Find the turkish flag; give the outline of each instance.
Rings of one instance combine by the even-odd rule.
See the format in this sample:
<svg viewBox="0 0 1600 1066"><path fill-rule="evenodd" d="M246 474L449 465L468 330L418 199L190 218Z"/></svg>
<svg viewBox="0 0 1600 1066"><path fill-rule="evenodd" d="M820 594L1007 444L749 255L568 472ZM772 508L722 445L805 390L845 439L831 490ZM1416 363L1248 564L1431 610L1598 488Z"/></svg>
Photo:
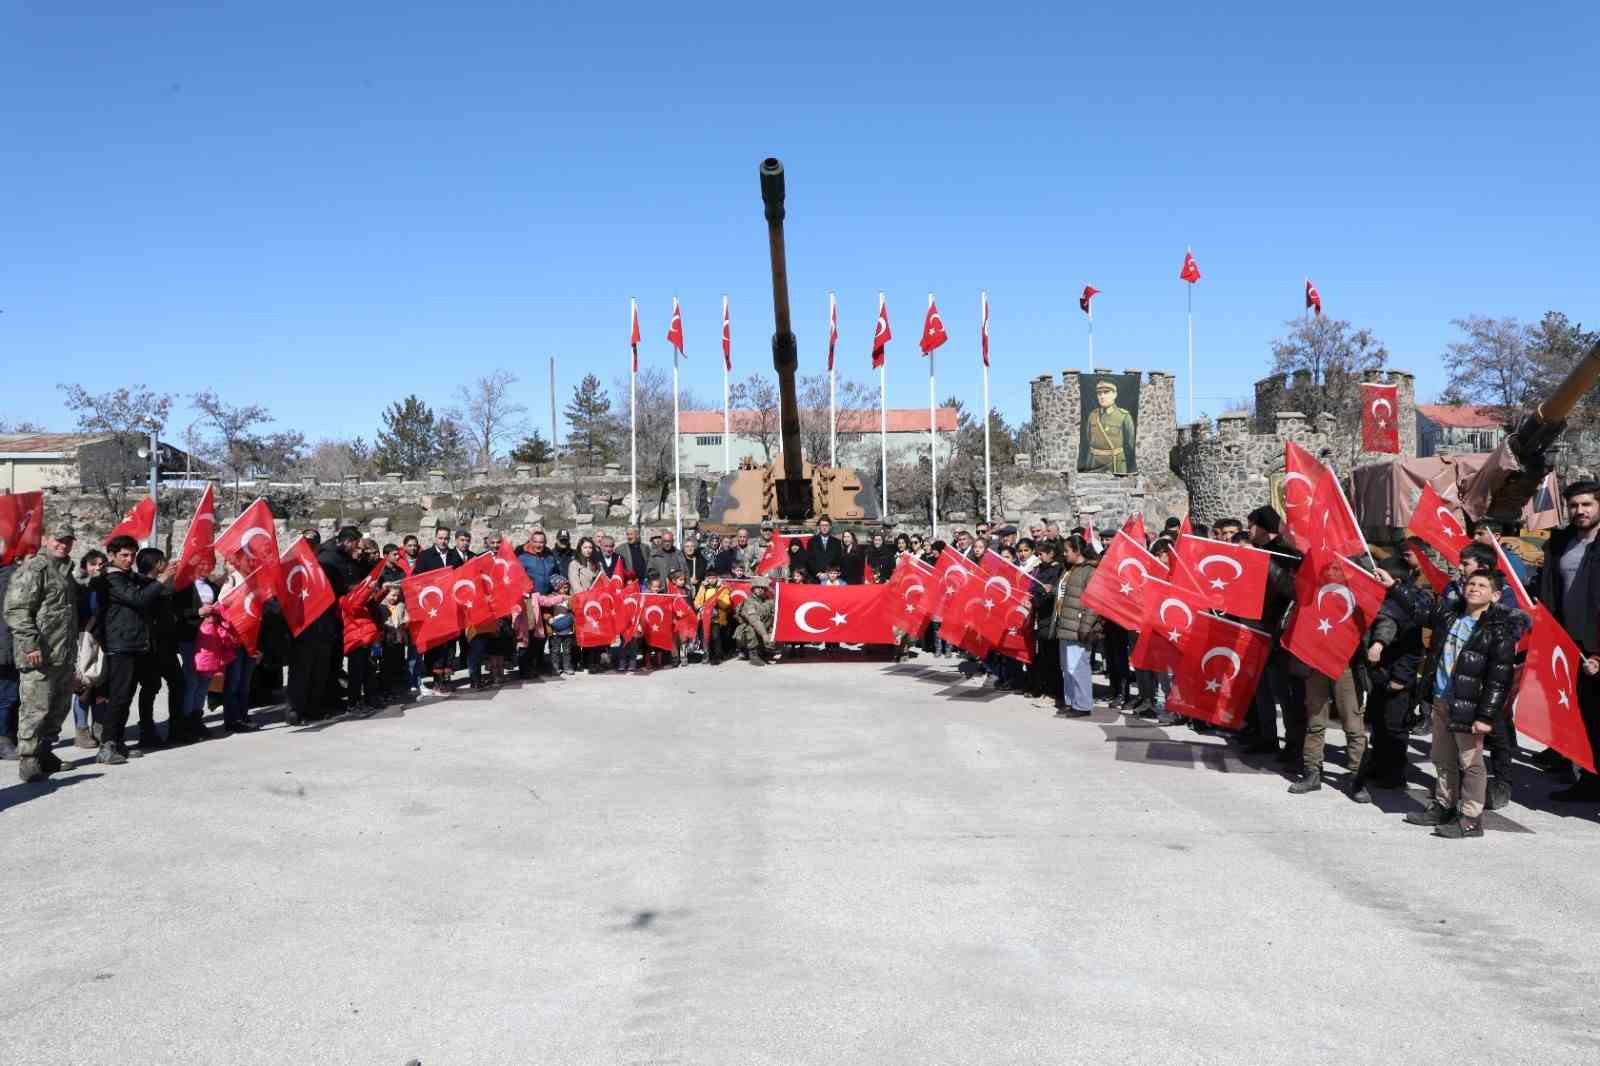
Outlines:
<svg viewBox="0 0 1600 1066"><path fill-rule="evenodd" d="M938 590L935 570L909 553L901 552L896 568L882 588L880 607L890 625L918 640L928 624L935 597L933 590Z"/></svg>
<svg viewBox="0 0 1600 1066"><path fill-rule="evenodd" d="M1421 572L1436 596L1442 594L1449 583L1450 578L1431 558L1426 551L1419 548L1413 548L1417 563L1417 568Z"/></svg>
<svg viewBox="0 0 1600 1066"><path fill-rule="evenodd" d="M691 603L682 594L675 594L671 612L673 630L678 639L682 641L692 641L695 635L697 618Z"/></svg>
<svg viewBox="0 0 1600 1066"><path fill-rule="evenodd" d="M459 611L451 596L451 585L456 579L456 568L442 568L415 575L404 580L400 584L409 619L408 624L413 643L419 652L424 652L454 639L461 630Z"/></svg>
<svg viewBox="0 0 1600 1066"><path fill-rule="evenodd" d="M1579 709L1576 679L1583 660L1577 645L1543 605L1536 605L1531 612L1533 623L1525 642L1526 656L1513 703L1513 714L1517 730L1555 750L1591 773L1597 773L1594 755Z"/></svg>
<svg viewBox="0 0 1600 1066"><path fill-rule="evenodd" d="M976 631L986 645L998 646L1010 630L1019 628L1031 620L1033 578L993 551L987 551L980 563L982 586L968 583L969 597L964 612L969 628Z"/></svg>
<svg viewBox="0 0 1600 1066"><path fill-rule="evenodd" d="M1244 619L1260 619L1263 608L1271 561L1271 553L1253 547L1183 535L1176 543L1175 554L1185 567L1196 576L1212 608Z"/></svg>
<svg viewBox="0 0 1600 1066"><path fill-rule="evenodd" d="M928 355L933 351L947 342L948 338L940 313L935 304L933 294L930 293L928 307L919 345L924 356Z"/></svg>
<svg viewBox="0 0 1600 1066"><path fill-rule="evenodd" d="M788 562L788 547L791 542L799 542L803 547L809 543L811 534L789 536L775 530L771 534L771 538L762 556L756 564L755 571L756 575L764 575L777 568L786 566Z"/></svg>
<svg viewBox="0 0 1600 1066"><path fill-rule="evenodd" d="M1172 672L1172 688L1167 699L1167 708L1186 716L1199 718L1222 728L1237 729L1242 725L1249 710L1270 652L1271 642L1267 634L1216 615L1206 614L1199 617L1190 635L1185 637L1183 650Z"/></svg>
<svg viewBox="0 0 1600 1066"><path fill-rule="evenodd" d="M773 639L778 642L807 643L894 644L896 639L892 626L883 616L881 599L887 586L844 585L821 586L780 582L775 584L775 606Z"/></svg>
<svg viewBox="0 0 1600 1066"><path fill-rule="evenodd" d="M641 606L642 590L638 581L632 581L623 584L615 595L615 628L622 641L632 641L640 637Z"/></svg>
<svg viewBox="0 0 1600 1066"><path fill-rule="evenodd" d="M731 322L729 312L729 305L728 296L723 296L723 305L722 334L721 340L725 366L725 370L731 371Z"/></svg>
<svg viewBox="0 0 1600 1066"><path fill-rule="evenodd" d="M147 496L139 501L106 536L103 543L108 543L115 537L125 535L133 537L137 541L143 542L151 536L157 512L157 503L153 498Z"/></svg>
<svg viewBox="0 0 1600 1066"><path fill-rule="evenodd" d="M1081 311L1092 316L1092 301L1093 297L1099 294L1101 290L1099 290L1090 285L1086 285L1078 301Z"/></svg>
<svg viewBox="0 0 1600 1066"><path fill-rule="evenodd" d="M529 595L533 592L533 583L524 570L509 541L503 538L491 564L495 577L494 598L502 616L509 613Z"/></svg>
<svg viewBox="0 0 1600 1066"><path fill-rule="evenodd" d="M1166 581L1151 577L1145 584L1140 632L1129 662L1136 668L1161 672L1174 672L1196 629L1197 621L1204 616L1209 604L1205 597Z"/></svg>
<svg viewBox="0 0 1600 1066"><path fill-rule="evenodd" d="M1453 566L1459 566L1461 549L1473 542L1465 529L1465 525L1452 508L1448 506L1431 484L1425 484L1407 527L1408 531L1436 550Z"/></svg>
<svg viewBox="0 0 1600 1066"><path fill-rule="evenodd" d="M0 493L0 566L17 563L38 552L43 540L43 515L44 507L42 491L22 493Z"/></svg>
<svg viewBox="0 0 1600 1066"><path fill-rule="evenodd" d="M880 292L879 309L874 332L872 354L872 367L876 369L884 366L886 345L892 339L892 335L884 296Z"/></svg>
<svg viewBox="0 0 1600 1066"><path fill-rule="evenodd" d="M989 305L986 290L981 296L981 318L980 335L982 363L986 367L990 366L989 351Z"/></svg>
<svg viewBox="0 0 1600 1066"><path fill-rule="evenodd" d="M284 618L293 636L298 636L336 602L335 594L310 544L302 538L297 538L278 560L278 571L281 576L277 593Z"/></svg>
<svg viewBox="0 0 1600 1066"><path fill-rule="evenodd" d="M209 482L197 502L195 512L188 527L178 559L178 570L173 587L179 591L193 585L198 575L208 574L215 568L216 554L214 549L215 531L215 511L214 488Z"/></svg>
<svg viewBox="0 0 1600 1066"><path fill-rule="evenodd" d="M601 578L589 589L571 596L571 609L575 617L577 644L583 648L609 647L617 637L616 612L617 589L605 578Z"/></svg>
<svg viewBox="0 0 1600 1066"><path fill-rule="evenodd" d="M1296 597L1281 645L1307 666L1330 678L1337 678L1349 664L1385 598L1386 588L1377 578L1355 564L1324 548L1314 546L1306 555L1296 575Z"/></svg>
<svg viewBox="0 0 1600 1066"><path fill-rule="evenodd" d="M1192 284L1196 283L1202 276L1191 250L1187 249L1179 275L1180 279Z"/></svg>
<svg viewBox="0 0 1600 1066"><path fill-rule="evenodd" d="M1322 306L1320 294L1312 281L1308 277L1305 281L1305 307L1313 311L1319 318L1322 314Z"/></svg>
<svg viewBox="0 0 1600 1066"><path fill-rule="evenodd" d="M967 586L976 578L978 571L969 560L946 545L934 567L934 575L938 590L930 611L931 618L941 624L941 639L950 640L949 634L965 629L965 607L970 597Z"/></svg>
<svg viewBox="0 0 1600 1066"><path fill-rule="evenodd" d="M246 575L262 566L277 566L279 555L274 520L266 501L258 498L216 539L215 551Z"/></svg>
<svg viewBox="0 0 1600 1066"><path fill-rule="evenodd" d="M1394 384L1365 383L1361 384L1362 408L1362 446L1365 451L1398 454L1400 450L1398 415L1398 386Z"/></svg>
<svg viewBox="0 0 1600 1066"><path fill-rule="evenodd" d="M1316 536L1319 545L1341 555L1367 555L1368 546L1355 520L1354 515L1337 477L1329 470L1318 485L1315 498Z"/></svg>
<svg viewBox="0 0 1600 1066"><path fill-rule="evenodd" d="M828 357L827 362L827 368L830 373L835 369L835 351L838 338L838 326L836 296L830 292L829 297Z"/></svg>
<svg viewBox="0 0 1600 1066"><path fill-rule="evenodd" d="M673 303L672 316L669 325L669 329L666 336L669 342L678 353L682 356L684 345L684 335L680 307L678 298L674 296Z"/></svg>
<svg viewBox="0 0 1600 1066"><path fill-rule="evenodd" d="M670 652L674 649L674 599L681 603L683 597L672 594L642 593L640 597L640 623L647 646Z"/></svg>
<svg viewBox="0 0 1600 1066"><path fill-rule="evenodd" d="M1185 513L1180 522L1179 531L1179 536L1192 536L1194 531L1189 514Z"/></svg>
<svg viewBox="0 0 1600 1066"><path fill-rule="evenodd" d="M1034 617L1032 600L1030 596L1023 604L1012 604L1007 620L1007 624L994 648L1000 653L1024 663L1031 663L1033 659L1033 645Z"/></svg>
<svg viewBox="0 0 1600 1066"><path fill-rule="evenodd" d="M484 629L493 625L499 614L493 595L495 585L494 556L486 553L475 556L455 569L450 588L451 598L460 610L459 622L462 628Z"/></svg>
<svg viewBox="0 0 1600 1066"><path fill-rule="evenodd" d="M1085 589L1083 601L1087 607L1125 629L1137 631L1143 625L1145 587L1150 578L1165 580L1169 575L1168 568L1158 560L1141 544L1137 543L1124 531L1119 531L1095 569Z"/></svg>
<svg viewBox="0 0 1600 1066"><path fill-rule="evenodd" d="M1121 529L1141 547L1147 547L1149 539L1141 512L1134 512L1125 521Z"/></svg>
<svg viewBox="0 0 1600 1066"><path fill-rule="evenodd" d="M380 633L377 620L373 616L370 607L380 583L381 576L387 564L381 559L364 578L339 599L339 610L343 624L343 654L348 655L363 647L370 647Z"/></svg>
<svg viewBox="0 0 1600 1066"><path fill-rule="evenodd" d="M641 340L641 333L636 300L630 300L630 345L632 352L632 373L637 374L639 368L638 355L638 346Z"/></svg>
<svg viewBox="0 0 1600 1066"><path fill-rule="evenodd" d="M231 627L245 650L252 655L258 652L263 609L266 603L275 598L280 591L275 580L276 572L271 568L259 568L217 601L216 608Z"/></svg>

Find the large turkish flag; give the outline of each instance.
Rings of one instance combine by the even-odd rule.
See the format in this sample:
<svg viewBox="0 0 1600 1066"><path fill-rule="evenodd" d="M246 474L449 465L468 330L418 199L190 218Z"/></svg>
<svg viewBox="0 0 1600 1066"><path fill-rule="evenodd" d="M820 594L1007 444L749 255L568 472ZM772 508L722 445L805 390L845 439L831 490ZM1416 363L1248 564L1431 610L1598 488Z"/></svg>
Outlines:
<svg viewBox="0 0 1600 1066"><path fill-rule="evenodd" d="M893 644L895 640L894 628L882 610L881 599L887 586L848 585L826 586L781 582L775 584L775 621L773 639L778 642L801 643L840 643Z"/></svg>

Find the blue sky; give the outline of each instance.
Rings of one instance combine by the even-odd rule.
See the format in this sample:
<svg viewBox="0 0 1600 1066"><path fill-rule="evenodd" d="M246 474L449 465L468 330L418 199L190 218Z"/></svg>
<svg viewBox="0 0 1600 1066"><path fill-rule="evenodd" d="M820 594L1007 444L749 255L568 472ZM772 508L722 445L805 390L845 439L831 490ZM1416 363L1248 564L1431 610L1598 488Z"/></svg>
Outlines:
<svg viewBox="0 0 1600 1066"><path fill-rule="evenodd" d="M627 297L640 297L647 364L670 365L664 334L673 294L684 300L689 386L719 395L720 294L732 294L736 376L770 366L771 302L755 166L776 153L789 169L789 268L804 370L822 369L827 289L839 292L843 371L865 381L877 290L886 289L897 339L889 349L891 405L926 403L926 367L914 346L929 289L936 291L953 341L939 353L939 391L978 400L977 292L990 290L994 401L1014 422L1027 416L1029 378L1086 362L1085 327L1075 299L1085 282L1097 286L1096 341L1100 365L1182 371L1185 355L1183 248L1192 245L1205 277L1194 292L1200 409L1247 394L1312 276L1330 314L1372 328L1431 396L1453 317L1474 313L1535 318L1550 307L1599 324L1596 89L1592 73L1600 7L1591 3L1411 5L1107 5L715 5L12 2L0 2L0 98L7 100L0 340L6 374L0 417L71 427L54 384L77 379L93 389L136 382L183 394L205 386L264 405L312 438L371 435L382 407L410 390L444 405L456 384L498 367L518 372L533 412L547 412L546 357L557 355L561 400L586 369L610 381L625 370Z"/></svg>

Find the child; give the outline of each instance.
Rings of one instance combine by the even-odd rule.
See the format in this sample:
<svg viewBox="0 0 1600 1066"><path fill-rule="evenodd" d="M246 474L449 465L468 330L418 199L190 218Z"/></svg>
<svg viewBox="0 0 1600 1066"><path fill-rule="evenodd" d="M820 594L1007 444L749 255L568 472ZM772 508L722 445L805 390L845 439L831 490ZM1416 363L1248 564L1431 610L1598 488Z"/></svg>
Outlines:
<svg viewBox="0 0 1600 1066"><path fill-rule="evenodd" d="M692 610L694 603L694 593L688 584L684 570L674 568L669 572L668 581L670 592L679 596L683 599L685 606ZM690 654L698 650L703 655L703 649L698 648L699 643L698 634L686 643L677 636L676 624L674 624L675 661L680 665L686 663ZM676 623L675 612L668 612Z"/></svg>
<svg viewBox="0 0 1600 1066"><path fill-rule="evenodd" d="M552 593L540 598L546 628L552 675L559 678L576 674L575 653L574 619L570 605L570 585L567 578L557 574L551 581Z"/></svg>
<svg viewBox="0 0 1600 1066"><path fill-rule="evenodd" d="M693 604L698 619L707 605L711 605L712 613L711 625L707 633L702 626L701 631L706 643L705 649L707 662L717 665L725 656L725 645L732 605L731 596L728 589L721 585L721 579L716 573L707 574L696 595Z"/></svg>
<svg viewBox="0 0 1600 1066"><path fill-rule="evenodd" d="M673 653L650 644L647 638L641 633L640 646L644 656L644 665L648 670L673 665ZM664 581L658 573L650 577L647 591L654 595L664 595L668 592Z"/></svg>
<svg viewBox="0 0 1600 1066"><path fill-rule="evenodd" d="M408 616L399 583L387 584L379 609L383 630L381 645L380 676L383 688L391 694L404 693L414 696L418 689L412 678L408 656L409 648Z"/></svg>

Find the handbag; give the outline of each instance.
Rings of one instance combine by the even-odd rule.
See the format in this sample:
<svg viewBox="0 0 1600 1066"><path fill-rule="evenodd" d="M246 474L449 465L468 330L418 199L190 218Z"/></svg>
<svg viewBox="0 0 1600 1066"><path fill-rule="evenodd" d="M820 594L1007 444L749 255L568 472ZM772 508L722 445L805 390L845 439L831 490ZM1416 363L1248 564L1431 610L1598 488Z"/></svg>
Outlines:
<svg viewBox="0 0 1600 1066"><path fill-rule="evenodd" d="M104 655L101 645L90 630L82 630L79 635L75 663L75 674L80 686L85 689L92 687L100 681L104 671Z"/></svg>

